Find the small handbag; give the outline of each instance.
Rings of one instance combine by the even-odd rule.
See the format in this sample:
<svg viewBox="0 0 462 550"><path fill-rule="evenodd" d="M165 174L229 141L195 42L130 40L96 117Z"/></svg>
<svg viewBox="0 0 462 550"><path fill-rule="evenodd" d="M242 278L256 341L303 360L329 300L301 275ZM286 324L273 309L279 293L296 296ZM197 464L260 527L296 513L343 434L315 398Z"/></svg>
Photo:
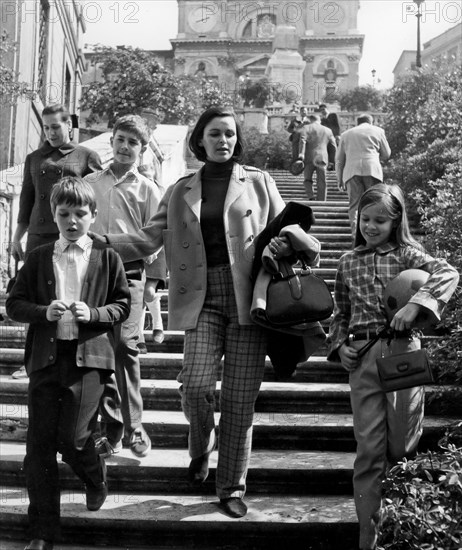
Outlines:
<svg viewBox="0 0 462 550"><path fill-rule="evenodd" d="M329 318L333 311L333 300L327 285L323 279L314 274L310 268L305 267L299 271L295 271L288 262L281 260L279 264L280 272L274 275L268 286L267 293L266 316L269 323L276 327L286 327L309 322L321 321Z"/></svg>
<svg viewBox="0 0 462 550"><path fill-rule="evenodd" d="M434 383L433 373L428 358L427 351L422 349L412 351L377 359L377 367L382 387L385 392L390 392Z"/></svg>
<svg viewBox="0 0 462 550"><path fill-rule="evenodd" d="M301 174L304 170L305 166L303 160L294 160L296 161L291 162L289 169L292 175L297 176Z"/></svg>

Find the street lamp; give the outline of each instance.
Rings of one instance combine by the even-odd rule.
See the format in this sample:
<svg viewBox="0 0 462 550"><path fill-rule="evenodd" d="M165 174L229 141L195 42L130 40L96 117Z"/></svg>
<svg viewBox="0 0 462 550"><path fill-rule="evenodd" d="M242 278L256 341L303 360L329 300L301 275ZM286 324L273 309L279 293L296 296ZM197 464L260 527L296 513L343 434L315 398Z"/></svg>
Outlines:
<svg viewBox="0 0 462 550"><path fill-rule="evenodd" d="M376 88L375 87L376 81L375 79L376 75L376 70L374 69L371 70L372 78L372 87Z"/></svg>
<svg viewBox="0 0 462 550"><path fill-rule="evenodd" d="M417 11L416 15L417 21L417 45L416 62L416 66L417 68L421 68L422 64L421 63L421 49L420 42L421 44L420 37L420 20L422 16L421 10L421 6L424 1L425 0L413 0L413 1L417 6Z"/></svg>

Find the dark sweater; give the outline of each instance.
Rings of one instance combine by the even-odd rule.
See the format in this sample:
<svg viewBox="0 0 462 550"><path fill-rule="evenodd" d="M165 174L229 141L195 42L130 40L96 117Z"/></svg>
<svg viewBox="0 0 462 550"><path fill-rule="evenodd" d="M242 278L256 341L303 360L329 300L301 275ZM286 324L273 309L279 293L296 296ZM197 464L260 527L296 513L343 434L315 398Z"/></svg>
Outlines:
<svg viewBox="0 0 462 550"><path fill-rule="evenodd" d="M201 224L201 229L206 252L207 267L229 264L229 257L227 249L223 219L224 205L234 162L235 161L231 159L223 163L219 163L206 161L201 175L202 189Z"/></svg>

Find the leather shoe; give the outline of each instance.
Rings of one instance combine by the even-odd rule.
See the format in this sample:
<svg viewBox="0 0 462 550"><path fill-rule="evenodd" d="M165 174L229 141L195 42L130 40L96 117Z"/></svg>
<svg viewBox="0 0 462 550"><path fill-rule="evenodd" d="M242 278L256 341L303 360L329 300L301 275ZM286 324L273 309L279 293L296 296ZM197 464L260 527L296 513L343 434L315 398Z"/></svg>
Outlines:
<svg viewBox="0 0 462 550"><path fill-rule="evenodd" d="M107 497L108 493L108 489L107 482L105 481L100 483L95 486L86 485L86 505L88 510L92 511L96 511L100 509L104 503Z"/></svg>
<svg viewBox="0 0 462 550"><path fill-rule="evenodd" d="M30 543L23 549L26 550L53 550L53 543L42 539L34 539L30 541Z"/></svg>
<svg viewBox="0 0 462 550"><path fill-rule="evenodd" d="M241 498L235 497L229 497L231 498L221 499L220 502L221 506L224 512L230 516L235 518L239 518L245 516L247 512L247 506Z"/></svg>
<svg viewBox="0 0 462 550"><path fill-rule="evenodd" d="M205 482L209 474L209 461L210 453L206 453L199 457L191 460L188 470L188 476L191 483L195 485L199 485Z"/></svg>
<svg viewBox="0 0 462 550"><path fill-rule="evenodd" d="M102 474L103 481L95 485L85 485L86 497L86 505L88 510L92 511L96 511L100 509L104 503L107 497L108 493L108 487L106 479L107 473L107 468L105 460L100 455L100 459Z"/></svg>

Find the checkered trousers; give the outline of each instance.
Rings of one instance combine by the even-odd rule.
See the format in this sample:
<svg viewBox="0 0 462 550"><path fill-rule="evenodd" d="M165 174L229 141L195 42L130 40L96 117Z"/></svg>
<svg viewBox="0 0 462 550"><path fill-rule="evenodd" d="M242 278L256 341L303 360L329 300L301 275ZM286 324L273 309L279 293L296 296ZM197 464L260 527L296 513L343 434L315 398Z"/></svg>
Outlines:
<svg viewBox="0 0 462 550"><path fill-rule="evenodd" d="M208 269L206 298L196 328L186 331L183 368L178 377L184 413L190 424L189 451L191 457L196 458L212 450L215 444L215 392L219 366L223 355L224 359L221 387L218 461L216 480L218 498L243 497L246 487L245 482L250 459L254 406L263 377L266 349L266 335L264 330L255 325L239 325L230 266L219 266Z"/></svg>

